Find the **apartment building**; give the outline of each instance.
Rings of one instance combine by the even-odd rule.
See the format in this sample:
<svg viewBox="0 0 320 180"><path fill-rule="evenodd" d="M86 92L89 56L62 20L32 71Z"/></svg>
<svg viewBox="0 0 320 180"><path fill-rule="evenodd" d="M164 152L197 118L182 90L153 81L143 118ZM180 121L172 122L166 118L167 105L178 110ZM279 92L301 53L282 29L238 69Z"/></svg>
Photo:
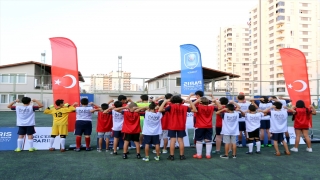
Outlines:
<svg viewBox="0 0 320 180"><path fill-rule="evenodd" d="M294 48L298 49L306 55L309 78L309 83L311 94L312 95L317 95L317 83L316 79L319 78L320 67L320 5L319 1L311 0L260 0L257 6L250 10L250 16L248 24L250 43L250 57L253 67L254 89L253 93L256 95L287 95L288 93L284 78L279 49L284 48ZM312 98L313 102L317 96L313 96Z"/></svg>
<svg viewBox="0 0 320 180"><path fill-rule="evenodd" d="M91 85L90 86L90 92L100 91L109 90L119 90L120 87L120 90L131 90L131 72L128 72L122 71L119 75L117 71L112 71L108 74L92 74L90 78Z"/></svg>
<svg viewBox="0 0 320 180"><path fill-rule="evenodd" d="M236 25L238 26L221 27L220 32L217 38L217 67L220 71L224 71L230 73L240 75L240 77L235 80L229 81L221 81L216 84L218 89L222 89L226 91L231 92L237 93L242 92L247 95L252 94L252 66L250 59L249 28L247 25Z"/></svg>

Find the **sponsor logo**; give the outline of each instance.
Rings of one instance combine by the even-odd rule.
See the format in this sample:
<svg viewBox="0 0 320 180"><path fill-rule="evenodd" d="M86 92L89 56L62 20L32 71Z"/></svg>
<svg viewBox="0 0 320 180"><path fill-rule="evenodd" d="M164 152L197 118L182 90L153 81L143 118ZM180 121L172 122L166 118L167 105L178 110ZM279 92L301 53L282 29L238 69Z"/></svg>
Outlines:
<svg viewBox="0 0 320 180"><path fill-rule="evenodd" d="M10 142L12 136L12 132L0 132L0 142Z"/></svg>

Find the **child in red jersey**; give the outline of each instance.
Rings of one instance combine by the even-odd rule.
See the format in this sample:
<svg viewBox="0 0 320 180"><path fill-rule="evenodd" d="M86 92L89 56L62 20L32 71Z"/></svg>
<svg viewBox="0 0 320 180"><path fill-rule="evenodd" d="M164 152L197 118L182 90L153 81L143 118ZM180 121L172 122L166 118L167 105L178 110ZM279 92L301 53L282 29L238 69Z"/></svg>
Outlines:
<svg viewBox="0 0 320 180"><path fill-rule="evenodd" d="M202 158L202 148L203 146L202 141L204 140L206 143L206 158L209 159L211 158L212 142L213 129L212 128L212 118L214 110L214 106L208 106L209 102L209 100L205 97L200 97L202 98L195 100L194 104L200 103L197 107L197 113L195 113L197 117L197 119L194 126L195 127L195 131L196 149L197 153L192 157L200 159Z"/></svg>
<svg viewBox="0 0 320 180"><path fill-rule="evenodd" d="M139 112L143 109L145 109L149 107L144 107L138 108L136 103L133 103L133 102L129 104L129 111L122 111L123 116L124 118L122 130L122 133L124 133L124 140L123 155L123 159L127 159L128 158L127 155L128 150L129 142L132 141L135 143L136 148L136 152L137 152L136 156L139 160L141 158L139 142L141 129L140 124L140 114Z"/></svg>
<svg viewBox="0 0 320 180"><path fill-rule="evenodd" d="M183 137L186 136L186 120L187 112L197 112L197 111L193 103L190 103L192 108L191 111L188 106L183 105L183 100L180 96L176 95L172 97L170 101L171 103L168 107L164 108L165 104L169 101L165 100L161 105L159 109L159 112L164 112L164 111L169 114L168 117L170 121L168 129L168 135L170 138L170 156L166 159L170 160L174 160L174 154L176 138L178 137L179 148L180 152L180 160L184 160L186 159L184 155L184 146Z"/></svg>
<svg viewBox="0 0 320 180"><path fill-rule="evenodd" d="M103 112L109 108L109 105L105 103L104 102L101 106L100 110L98 113L97 122L97 126L96 130L98 134L98 138L99 138L97 151L100 152L101 152L102 148L102 143L104 139L106 143L106 152L109 151L109 140L111 136L113 123L112 122L112 115L109 113L105 113Z"/></svg>
<svg viewBox="0 0 320 180"><path fill-rule="evenodd" d="M296 106L293 106L292 109L294 116L293 116L295 132L296 136L294 148L289 149L294 152L298 152L298 148L300 140L301 131L305 139L307 146L306 151L311 152L312 152L311 143L311 141L309 137L308 132L310 125L310 118L311 114L315 116L316 112L315 108L311 105L310 104L310 108L306 108L304 101L300 100L299 99L296 103Z"/></svg>

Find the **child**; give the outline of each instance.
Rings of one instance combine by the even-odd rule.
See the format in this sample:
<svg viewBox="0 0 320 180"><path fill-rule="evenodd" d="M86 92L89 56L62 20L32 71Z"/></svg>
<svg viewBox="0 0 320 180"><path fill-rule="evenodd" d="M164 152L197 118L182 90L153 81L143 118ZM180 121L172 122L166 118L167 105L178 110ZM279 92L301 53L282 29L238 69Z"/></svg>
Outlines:
<svg viewBox="0 0 320 180"><path fill-rule="evenodd" d="M160 135L160 141L162 138L163 142L163 146L162 153L165 154L169 151L167 151L168 141L168 128L170 120L168 118L168 113L163 113L163 115L161 119L162 133ZM170 101L173 95L169 93L168 93L163 97L167 100ZM158 102L158 106L162 106L161 105L164 101L165 100L161 100ZM168 103L164 105L165 109L168 105L169 107L170 102L166 102ZM156 150L153 150L153 153L156 153Z"/></svg>
<svg viewBox="0 0 320 180"><path fill-rule="evenodd" d="M136 156L139 160L141 158L140 151L139 140L141 131L140 122L140 115L139 113L142 108L138 108L136 103L130 103L128 107L129 107L129 111L122 111L123 116L124 120L123 122L122 133L124 133L124 140L123 155L123 159L127 159L128 158L127 154L128 150L129 142L132 141L135 143L136 147L136 152L137 152Z"/></svg>
<svg viewBox="0 0 320 180"><path fill-rule="evenodd" d="M217 154L220 154L221 143L222 139L221 133L222 127L222 116L221 118L220 114L216 114L215 132L216 134L215 138L216 144L216 150L211 153ZM222 97L218 100L220 101L215 101L216 106L214 106L216 112L224 108L229 102L229 101L226 97Z"/></svg>
<svg viewBox="0 0 320 180"><path fill-rule="evenodd" d="M138 102L136 103L138 107L146 107L150 105L148 104L150 104L148 95L144 94L145 95L141 95L140 98L140 102ZM144 117L145 119L144 114L145 116L144 112L140 112L140 128L143 129L144 121ZM140 147L144 146L142 145L143 143L143 135L141 132L139 140L140 144Z"/></svg>
<svg viewBox="0 0 320 180"><path fill-rule="evenodd" d="M99 110L97 120L97 127L96 132L97 130L99 140L98 141L98 146L97 151L100 152L101 152L102 148L102 143L104 139L106 143L106 152L108 152L109 148L109 140L111 136L112 130L112 115L108 113L105 113L103 112L109 108L109 103L103 103L102 105L101 103L101 107Z"/></svg>
<svg viewBox="0 0 320 180"><path fill-rule="evenodd" d="M259 132L260 122L263 115L263 113L259 112L257 112L257 110L256 106L252 105L250 105L248 109L249 112L247 113L241 111L245 116L246 130L248 134L248 145L249 151L245 153L248 154L252 155L253 153L253 142L256 141L256 145L257 149L256 152L257 154L261 154L260 150L261 146L261 144L259 136Z"/></svg>
<svg viewBox="0 0 320 180"><path fill-rule="evenodd" d="M270 138L271 137L270 132L270 115L267 113L262 113L265 115L261 118L260 125L260 140L261 144L260 142L262 148L265 147L272 147L271 141ZM266 130L268 138L268 143L266 144L264 144L264 136Z"/></svg>
<svg viewBox="0 0 320 180"><path fill-rule="evenodd" d="M164 106L168 101L169 100L165 100L161 105L159 109L159 112L164 112L164 111L169 114L168 117L170 120L168 135L170 138L170 154L168 158L166 159L173 161L174 159L174 154L176 138L178 137L179 148L180 152L180 160L184 160L186 159L184 155L184 146L183 137L186 136L186 120L187 112L190 112L190 108L188 106L184 106L183 103L183 99L178 95L176 95L172 97L170 101L171 103L168 107L164 108ZM191 108L192 106L191 112L197 112L197 111L193 103L191 103Z"/></svg>
<svg viewBox="0 0 320 180"><path fill-rule="evenodd" d="M274 153L276 156L280 156L281 154L278 147L278 142L282 142L283 145L285 149L285 152L283 152L287 155L291 155L290 154L287 143L286 142L284 139L284 134L287 130L287 116L288 118L287 110L282 108L282 103L280 102L275 102L274 105L264 110L263 112L266 113L270 111L271 116L270 121L270 130L272 134L272 140L274 140L274 148L276 152Z"/></svg>
<svg viewBox="0 0 320 180"><path fill-rule="evenodd" d="M55 101L57 108L54 108L54 105L52 105L46 109L45 108L44 114L51 114L53 117L53 122L51 136L50 141L50 145L49 150L54 152L55 148L53 148L54 141L56 136L60 135L60 150L61 152L65 152L65 143L66 137L68 134L68 116L70 112L74 112L75 111L75 107L73 106L77 105L76 101L71 107L68 103L64 104L64 100L60 99L59 99Z"/></svg>
<svg viewBox="0 0 320 180"><path fill-rule="evenodd" d="M317 113L316 112L315 108L311 105L310 104L310 108L306 108L304 101L300 100L297 100L295 108L293 105L292 109L294 116L293 116L295 132L296 136L294 148L289 149L294 152L298 152L298 148L300 140L301 131L305 139L307 146L306 151L308 152L312 152L311 143L308 133L308 132L310 125L310 116L311 114L315 115Z"/></svg>
<svg viewBox="0 0 320 180"><path fill-rule="evenodd" d="M244 132L246 138L247 140L246 128L245 117L241 117L239 120L239 130L238 143L238 147L243 147L242 142L242 133ZM239 94L237 97L239 107L240 105L240 109L242 112L246 112L251 104L251 103L246 102L245 97L243 94Z"/></svg>
<svg viewBox="0 0 320 180"><path fill-rule="evenodd" d="M99 110L100 109L95 109L90 105L89 105L89 102L87 98L82 98L81 101L81 107L76 107L76 122L75 127L76 143L76 147L75 151L78 152L80 151L82 134L84 134L85 138L86 147L86 151L91 151L90 144L90 136L92 132L92 113ZM90 104L94 104L92 103L90 103Z"/></svg>
<svg viewBox="0 0 320 180"><path fill-rule="evenodd" d="M192 157L200 159L202 158L202 148L203 146L202 141L205 141L206 145L206 158L209 159L211 158L212 142L213 129L212 128L212 118L214 110L214 106L208 106L209 102L209 100L205 97L201 97L195 101L194 104L200 103L199 104L197 108L198 113L195 113L197 117L197 120L194 125L195 129L196 150L198 152Z"/></svg>
<svg viewBox="0 0 320 180"><path fill-rule="evenodd" d="M28 140L30 147L29 151L32 152L36 150L33 146L33 134L35 134L35 128L34 130L35 122L35 113L34 111L39 109L39 108L43 107L42 103L35 99L31 101L37 103L38 106L33 106L30 104L31 100L31 98L27 97L23 97L22 100L23 106L13 106L16 102L20 102L20 100L18 99L10 103L7 107L11 109L12 110L16 110L16 117L17 115L16 123L19 128L18 132L17 147L15 150L17 152L21 152L24 139L25 135L29 136L28 137Z"/></svg>
<svg viewBox="0 0 320 180"><path fill-rule="evenodd" d="M236 137L239 133L239 122L238 124L239 119L241 116L241 114L237 112L235 112L235 108L234 104L228 104L227 103L226 108L220 110L215 113L223 118L222 125L222 129L221 133L223 136L223 141L225 144L225 155L220 155L221 158L229 158L228 154L229 152L229 147L231 143L232 145L232 157L235 158L236 158Z"/></svg>
<svg viewBox="0 0 320 180"><path fill-rule="evenodd" d="M115 108L111 111L112 117L112 121L113 125L112 128L114 141L113 142L113 152L112 152L109 154L117 155L117 148L120 136L121 137L123 137L123 135L121 131L122 130L124 118L122 113L121 113L123 109L127 108L128 107L123 107L123 105L121 101L117 101L113 104ZM108 113L108 110L105 110L104 113Z"/></svg>
<svg viewBox="0 0 320 180"><path fill-rule="evenodd" d="M142 134L144 135L145 153L145 158L142 159L145 161L149 161L149 145L154 143L156 152L156 157L153 158L158 161L159 161L160 153L160 141L159 134L163 133L162 132L161 123L162 114L161 112L157 112L155 111L156 105L154 102L151 102L150 106L149 104L149 110L146 111L145 114L144 124Z"/></svg>

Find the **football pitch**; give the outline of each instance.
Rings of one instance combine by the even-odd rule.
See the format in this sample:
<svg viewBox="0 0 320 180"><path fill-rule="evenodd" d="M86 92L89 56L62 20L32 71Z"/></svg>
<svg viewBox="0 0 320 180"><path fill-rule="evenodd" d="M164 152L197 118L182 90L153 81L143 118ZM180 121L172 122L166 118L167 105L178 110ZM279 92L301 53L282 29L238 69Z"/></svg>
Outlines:
<svg viewBox="0 0 320 180"><path fill-rule="evenodd" d="M285 155L277 156L273 155L274 151L274 147L262 148L261 150L262 154L257 154L249 155L245 154L248 148L237 148L237 159L221 159L218 155L212 154L212 159L193 159L192 156L195 152L195 148L185 148L185 155L187 159L183 161L179 160L179 150L175 149L175 161L170 161L166 159L169 154L161 154L159 162L152 159L154 155L150 152L150 162L145 162L135 157L135 149L131 149L127 159L122 159L122 150L118 151L119 155L112 155L108 152L96 152L96 114L93 117L93 133L91 137L91 146L95 149L89 152L83 151L79 152L69 151L62 153L59 151L41 151L31 152L25 151L17 153L13 151L0 151L0 179L7 180L13 179L38 180L43 180L50 179L54 180L63 179L75 179L79 180L98 179L153 179L224 179L234 180L253 179L299 179L303 180L310 179L320 179L319 171L320 167L319 160L320 162L320 143L312 143L313 153L305 152L306 145L300 145L297 153L292 152L290 156ZM0 112L0 127L15 127L15 112ZM52 117L41 112L36 112L36 127L50 127L52 124ZM313 117L313 130L314 138L320 138L320 114ZM75 144L75 136L70 132L65 143L67 147L71 144ZM190 143L192 144L193 130L189 130ZM292 127L291 115L288 119L288 125ZM141 150L141 156L144 157L144 150ZM280 146L281 153L285 149ZM205 154L205 147L202 152Z"/></svg>

